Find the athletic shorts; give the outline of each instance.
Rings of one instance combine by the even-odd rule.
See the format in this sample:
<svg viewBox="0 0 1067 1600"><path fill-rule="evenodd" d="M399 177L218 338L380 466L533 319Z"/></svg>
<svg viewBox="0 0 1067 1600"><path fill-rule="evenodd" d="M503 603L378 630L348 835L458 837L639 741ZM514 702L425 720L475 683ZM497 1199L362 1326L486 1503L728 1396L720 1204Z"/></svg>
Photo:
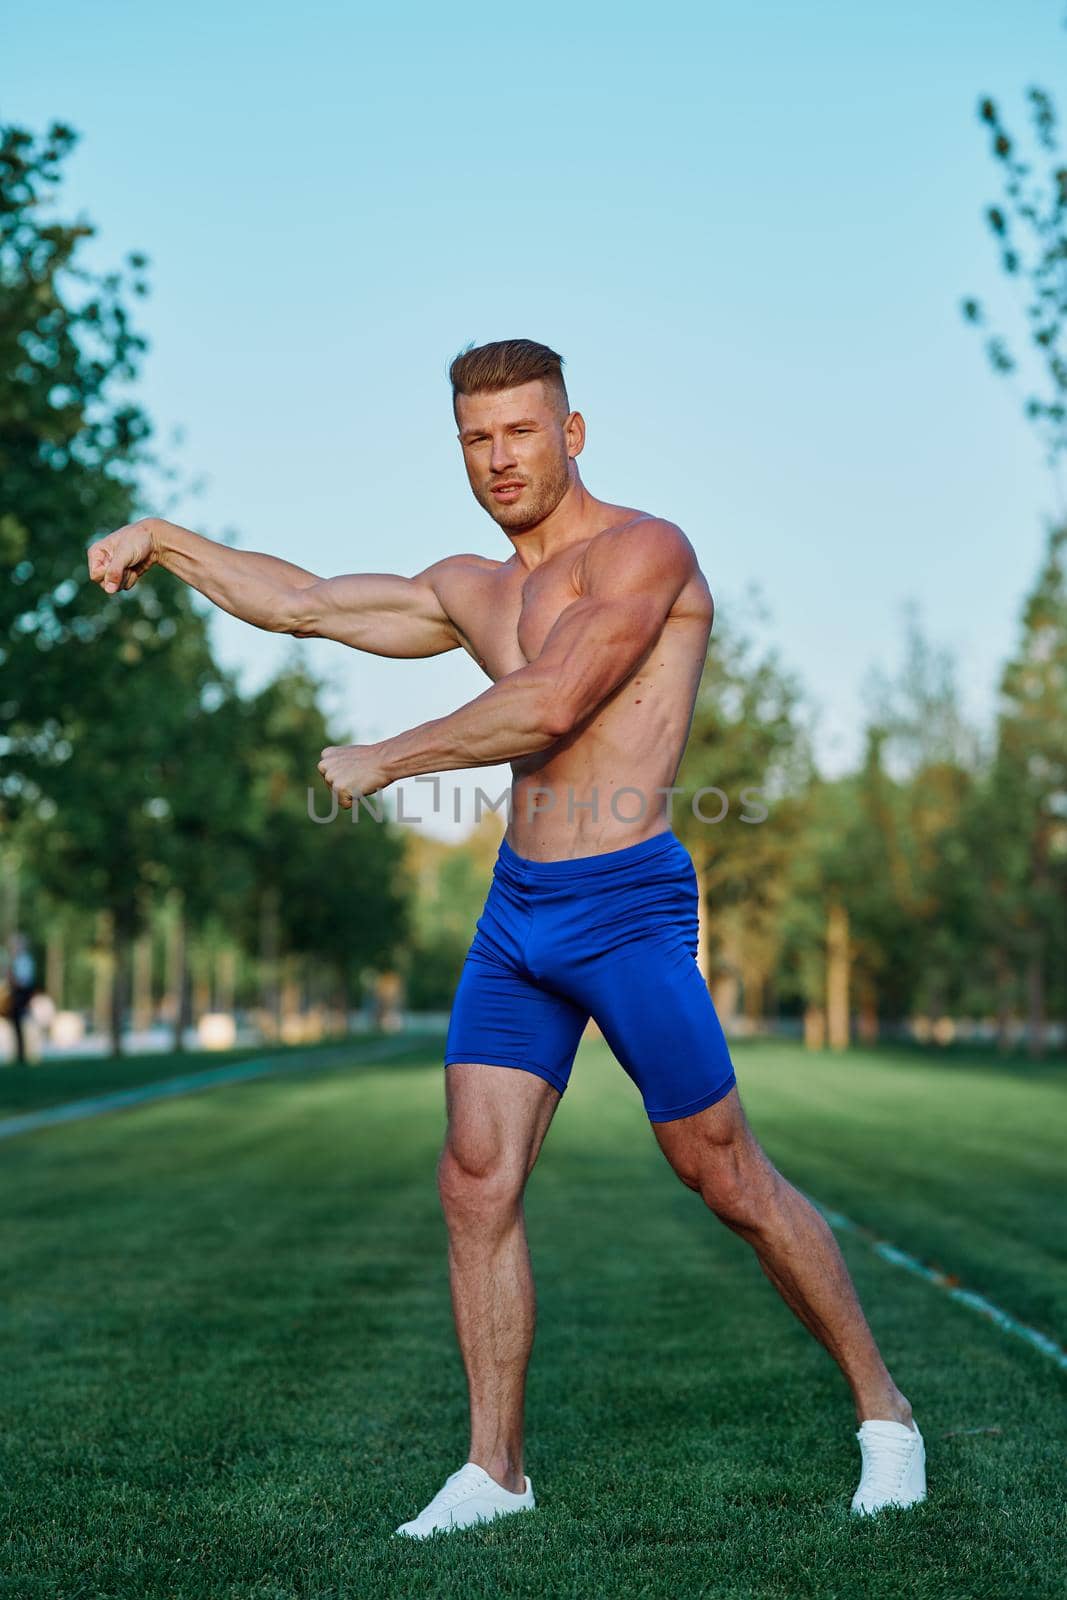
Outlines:
<svg viewBox="0 0 1067 1600"><path fill-rule="evenodd" d="M728 1048L710 993L697 964L698 884L690 853L670 829L627 847L569 860L531 861L501 841L489 891L455 992L446 1044L445 1067L457 1062L485 1063L529 1071L565 1092L581 1035L592 1016L616 1058L638 1087L650 1122L665 1122L693 1114L723 1098L736 1082Z"/></svg>

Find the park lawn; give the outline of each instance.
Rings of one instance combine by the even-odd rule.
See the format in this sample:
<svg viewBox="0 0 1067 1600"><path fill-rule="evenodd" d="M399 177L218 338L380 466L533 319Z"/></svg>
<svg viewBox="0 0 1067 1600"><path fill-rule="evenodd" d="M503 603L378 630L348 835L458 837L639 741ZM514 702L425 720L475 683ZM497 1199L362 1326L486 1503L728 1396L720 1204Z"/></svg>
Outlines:
<svg viewBox="0 0 1067 1600"><path fill-rule="evenodd" d="M814 1198L875 1230L885 1239L982 1292L1022 1320L1064 1343L1067 1329L1067 1061L999 1065L989 1053L940 1059L908 1050L852 1050L843 1062L760 1041L735 1052L742 1096L759 1141L792 1182Z"/></svg>
<svg viewBox="0 0 1067 1600"><path fill-rule="evenodd" d="M930 1501L865 1522L847 1514L860 1463L847 1391L835 1367L779 1301L749 1250L673 1178L649 1133L635 1092L602 1044L586 1042L529 1189L526 1211L539 1292L539 1325L529 1386L528 1465L540 1510L423 1544L391 1538L465 1458L465 1390L451 1326L444 1239L433 1179L443 1120L440 1055L253 1082L10 1140L3 1147L0 1427L0 1595L69 1600L477 1596L1042 1596L1062 1593L1062 1375L1049 1360L846 1235L841 1242L872 1322L928 1440ZM734 1052L753 1127L786 1174L818 1199L959 1276L1027 1321L1054 1311L1063 1208L1060 1147L1067 1086L1053 1071L1018 1074L859 1053L834 1060L762 1043Z"/></svg>
<svg viewBox="0 0 1067 1600"><path fill-rule="evenodd" d="M359 1058L387 1037L391 1042L397 1036L371 1033L344 1040L328 1039L313 1045L287 1045L275 1043L239 1047L229 1050L132 1053L119 1057L63 1057L46 1060L24 1067L9 1062L0 1068L0 1119L64 1104L240 1063L290 1057L294 1071Z"/></svg>

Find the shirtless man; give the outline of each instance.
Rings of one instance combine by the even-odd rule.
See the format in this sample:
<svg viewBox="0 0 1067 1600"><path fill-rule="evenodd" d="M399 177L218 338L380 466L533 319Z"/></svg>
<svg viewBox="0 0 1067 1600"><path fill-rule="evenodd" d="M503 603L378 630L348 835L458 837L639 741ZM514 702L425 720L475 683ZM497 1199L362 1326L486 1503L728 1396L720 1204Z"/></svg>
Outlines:
<svg viewBox="0 0 1067 1600"><path fill-rule="evenodd" d="M669 799L686 744L713 619L713 599L687 536L669 521L592 497L578 473L585 421L570 407L558 354L530 340L506 340L463 352L451 365L454 411L470 487L513 547L506 561L465 554L444 557L413 577L363 573L326 579L273 556L230 549L162 520L145 518L92 545L89 573L109 593L130 588L149 567L160 564L229 612L267 631L332 639L384 657L430 657L462 646L493 681L491 687L460 709L377 743L324 749L318 769L345 808L406 777L511 762L513 773L509 818L489 892L455 995L445 1053L447 1132L437 1176L448 1231L451 1298L472 1408L469 1456L418 1516L396 1531L414 1538L535 1507L523 1460L524 1390L535 1325L535 1299L522 1210L523 1194L591 1014L641 1094L653 1132L671 1167L723 1223L751 1244L769 1281L842 1369L855 1404L863 1468L851 1509L860 1514L925 1498L924 1444L906 1400L883 1363L829 1225L771 1164L747 1125L723 1031L696 961L698 887L691 857L670 826Z"/></svg>

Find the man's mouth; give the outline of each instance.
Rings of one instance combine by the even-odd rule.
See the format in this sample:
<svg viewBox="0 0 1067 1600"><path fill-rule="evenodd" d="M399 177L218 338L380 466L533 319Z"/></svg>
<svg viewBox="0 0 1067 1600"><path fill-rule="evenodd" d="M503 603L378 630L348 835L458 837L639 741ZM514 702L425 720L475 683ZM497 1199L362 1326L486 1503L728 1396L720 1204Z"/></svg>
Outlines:
<svg viewBox="0 0 1067 1600"><path fill-rule="evenodd" d="M502 503L508 503L516 499L525 486L522 482L515 480L507 480L492 486L490 491L495 498Z"/></svg>

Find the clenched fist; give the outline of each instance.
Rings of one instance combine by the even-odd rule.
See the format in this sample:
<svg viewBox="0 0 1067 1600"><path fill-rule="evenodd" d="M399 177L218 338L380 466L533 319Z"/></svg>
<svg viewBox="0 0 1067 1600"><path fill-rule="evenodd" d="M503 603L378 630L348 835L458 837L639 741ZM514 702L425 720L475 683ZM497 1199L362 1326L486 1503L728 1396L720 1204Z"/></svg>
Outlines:
<svg viewBox="0 0 1067 1600"><path fill-rule="evenodd" d="M326 747L317 768L332 791L336 794L341 808L351 809L355 795L369 796L386 786L390 780L384 770L379 753L379 747L375 745L355 745L338 747Z"/></svg>
<svg viewBox="0 0 1067 1600"><path fill-rule="evenodd" d="M131 589L137 581L157 560L156 527L154 519L146 518L121 528L92 544L88 550L89 575L92 581L100 583L107 594Z"/></svg>

